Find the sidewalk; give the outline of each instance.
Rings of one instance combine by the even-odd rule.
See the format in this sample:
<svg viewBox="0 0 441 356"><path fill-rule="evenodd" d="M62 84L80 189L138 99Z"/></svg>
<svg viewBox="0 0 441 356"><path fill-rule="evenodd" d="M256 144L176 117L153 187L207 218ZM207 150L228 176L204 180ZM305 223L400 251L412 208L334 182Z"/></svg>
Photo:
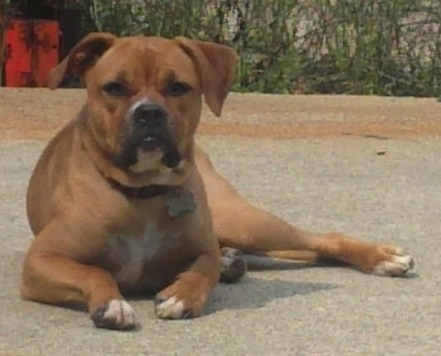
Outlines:
<svg viewBox="0 0 441 356"><path fill-rule="evenodd" d="M0 98L1 117L18 118L24 113L23 122L0 123L0 129L9 125L9 138L3 131L0 143L0 164L2 176L0 183L1 270L0 279L0 355L211 355L438 355L441 342L439 327L441 298L439 288L441 284L439 246L441 195L438 191L441 171L441 140L434 134L375 136L368 133L320 137L277 139L272 136L244 137L202 134L198 140L210 153L218 169L253 203L307 229L325 231L339 230L370 241L390 242L407 248L416 260L415 272L407 278L384 278L367 275L345 268L304 267L295 265L292 269L253 271L238 285L218 285L207 307L206 315L198 319L182 321L164 321L155 319L152 300L131 301L143 326L140 331L128 333L95 329L86 314L19 300L18 292L22 258L31 238L25 217L24 200L27 181L37 158L44 146L44 141L30 140L31 133L42 139L66 118L53 117L55 107L34 113L42 119L33 122L31 103L24 102L6 107ZM399 120L411 122L421 107L422 121L435 123L441 104L428 100L402 107L402 115L387 101L376 99L388 108L378 120ZM259 126L256 109L241 112L239 96L233 96L226 112L226 125L237 120ZM317 117L314 110L331 105L329 100L317 96L318 104L303 112L304 117L315 117L313 121L331 121L340 106L356 104L355 99L335 97L335 111ZM285 122L279 108L281 97L243 97L247 106L251 99L268 106L266 119L276 124ZM47 92L64 100L63 112L73 111L82 94L73 91L73 104L67 101L69 91ZM352 120L364 122L369 118L361 114ZM290 115L301 117L294 107ZM270 111L273 99L274 116ZM219 121L209 117L206 122Z"/></svg>

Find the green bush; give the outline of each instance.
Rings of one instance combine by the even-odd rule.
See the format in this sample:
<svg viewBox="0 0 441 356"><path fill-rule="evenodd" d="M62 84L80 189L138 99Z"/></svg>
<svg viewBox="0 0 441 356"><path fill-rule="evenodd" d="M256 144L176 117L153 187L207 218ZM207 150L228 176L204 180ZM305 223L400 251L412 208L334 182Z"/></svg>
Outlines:
<svg viewBox="0 0 441 356"><path fill-rule="evenodd" d="M439 96L441 92L440 82L441 76L441 2L437 0L208 0L121 0L117 1L101 0L84 0L78 3L85 8L87 30L109 31L121 35L157 35L169 37L180 35L227 44L235 47L241 56L238 71L238 79L233 90L273 93L335 93L425 96Z"/></svg>

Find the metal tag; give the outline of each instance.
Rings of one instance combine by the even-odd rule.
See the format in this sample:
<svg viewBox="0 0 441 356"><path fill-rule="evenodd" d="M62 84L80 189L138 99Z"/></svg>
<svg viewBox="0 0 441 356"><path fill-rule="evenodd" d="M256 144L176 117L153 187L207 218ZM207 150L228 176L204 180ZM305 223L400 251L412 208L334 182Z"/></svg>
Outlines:
<svg viewBox="0 0 441 356"><path fill-rule="evenodd" d="M188 190L179 187L175 187L177 188L172 189L167 193L166 198L167 212L170 217L176 217L188 214L193 212L196 208L196 204L194 198L193 193Z"/></svg>

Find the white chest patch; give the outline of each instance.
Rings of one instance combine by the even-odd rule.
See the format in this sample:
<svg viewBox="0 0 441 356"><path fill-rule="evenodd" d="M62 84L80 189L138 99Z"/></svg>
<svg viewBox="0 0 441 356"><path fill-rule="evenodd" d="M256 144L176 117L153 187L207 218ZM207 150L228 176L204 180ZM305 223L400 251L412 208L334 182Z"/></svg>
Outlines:
<svg viewBox="0 0 441 356"><path fill-rule="evenodd" d="M116 261L120 268L114 276L117 282L125 286L131 286L135 284L141 276L146 263L153 260L157 255L178 246L179 238L179 233L172 233L166 230L159 231L158 227L156 222L148 222L146 229L141 236L131 236L119 235L112 238L109 245L111 258Z"/></svg>

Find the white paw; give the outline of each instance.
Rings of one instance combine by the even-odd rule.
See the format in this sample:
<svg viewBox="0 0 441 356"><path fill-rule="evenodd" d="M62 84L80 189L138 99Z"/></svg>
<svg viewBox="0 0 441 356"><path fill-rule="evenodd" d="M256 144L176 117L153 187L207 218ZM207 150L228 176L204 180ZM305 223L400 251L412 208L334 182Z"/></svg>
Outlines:
<svg viewBox="0 0 441 356"><path fill-rule="evenodd" d="M191 316L188 310L185 310L183 301L178 299L178 298L174 296L163 300L156 300L156 313L157 317L165 319L177 319L186 318Z"/></svg>
<svg viewBox="0 0 441 356"><path fill-rule="evenodd" d="M130 304L124 300L120 300L114 299L102 306L95 310L91 316L93 321L97 327L102 328L124 330L131 329L135 328L137 324L136 316L134 311Z"/></svg>
<svg viewBox="0 0 441 356"><path fill-rule="evenodd" d="M412 257L404 252L405 251L399 248L395 248L393 252L390 256L390 260L381 262L374 268L373 273L374 274L382 276L399 276L403 275L408 271L412 269L414 265L414 261Z"/></svg>

